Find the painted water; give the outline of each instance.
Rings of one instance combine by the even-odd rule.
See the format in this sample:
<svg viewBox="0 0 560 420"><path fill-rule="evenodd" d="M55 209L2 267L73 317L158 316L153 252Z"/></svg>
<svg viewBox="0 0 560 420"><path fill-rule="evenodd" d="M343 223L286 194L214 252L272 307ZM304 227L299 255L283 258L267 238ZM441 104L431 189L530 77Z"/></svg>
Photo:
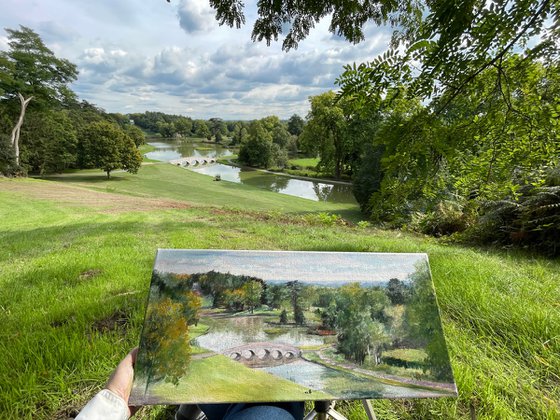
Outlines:
<svg viewBox="0 0 560 420"><path fill-rule="evenodd" d="M257 369L291 381L312 389L319 390L344 398L352 399L385 397L390 398L404 398L433 396L431 392L424 389L387 384L374 378L335 369L303 359L278 366L266 367ZM291 327L285 328L285 333L270 335L265 332L267 325L266 321L272 318L264 316L241 316L243 317L220 318L218 322L210 318L205 318L204 322L211 325L210 331L194 340L194 344L200 347L220 353L227 349L240 346L254 342L269 342L287 344L298 347L313 346L320 346L325 344L323 337L307 334L307 327Z"/></svg>
<svg viewBox="0 0 560 420"><path fill-rule="evenodd" d="M287 344L298 347L305 346L315 346L324 344L324 340L319 336L313 336L305 333L307 328L303 327L296 328L294 327L286 328L285 333L270 335L265 332L266 326L264 317L258 316L248 316L244 317L220 318L220 321L212 324L210 332L201 336L196 339L195 344L201 347L218 352L231 348L236 347L254 342L271 342Z"/></svg>
<svg viewBox="0 0 560 420"><path fill-rule="evenodd" d="M243 184L284 194L317 201L355 204L356 202L352 193L352 186L344 183L323 182L300 179L245 168L241 168L217 163L215 164L192 167L188 169L212 177L220 176L221 180ZM184 157L198 157L217 158L230 156L234 154L228 149L220 145L205 143L197 143L190 140L180 139L171 139L148 143L157 149L146 154L147 158L163 161L167 161Z"/></svg>

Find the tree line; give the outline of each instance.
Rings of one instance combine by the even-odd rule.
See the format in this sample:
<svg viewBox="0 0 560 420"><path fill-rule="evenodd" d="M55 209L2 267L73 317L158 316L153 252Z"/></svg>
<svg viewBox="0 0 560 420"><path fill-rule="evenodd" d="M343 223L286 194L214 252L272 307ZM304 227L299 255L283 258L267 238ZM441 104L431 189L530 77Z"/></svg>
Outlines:
<svg viewBox="0 0 560 420"><path fill-rule="evenodd" d="M29 28L22 26L18 29L7 29L9 50L0 52L0 173L9 176L24 175L28 172L41 174L57 172L72 168L99 168L106 172L108 177L114 169L123 169L133 173L138 172L142 159L137 147L144 142L144 133L119 114L109 114L85 101L79 101L69 85L76 79L78 74L76 66L65 59L57 58L51 50L46 47L39 35Z"/></svg>
<svg viewBox="0 0 560 420"><path fill-rule="evenodd" d="M364 26L368 23L393 26L394 30L389 49L371 61L348 64L337 81L341 92L329 92L310 98L311 109L307 117L307 129L301 137L302 150L320 155L320 168L337 177L353 179L357 199L363 211L375 221L392 227L408 227L435 235L465 232L463 237L479 242L508 244L534 248L549 255L560 254L560 202L558 68L560 15L557 2L547 0L468 2L454 0L439 2L381 0L374 5L356 0L343 1L310 1L299 4L284 0L258 7L251 38L269 44L283 36L282 47L286 50L297 48L319 21L330 18L330 32L356 44L365 39ZM245 23L244 4L231 7L226 0L210 1L219 24L239 27Z"/></svg>

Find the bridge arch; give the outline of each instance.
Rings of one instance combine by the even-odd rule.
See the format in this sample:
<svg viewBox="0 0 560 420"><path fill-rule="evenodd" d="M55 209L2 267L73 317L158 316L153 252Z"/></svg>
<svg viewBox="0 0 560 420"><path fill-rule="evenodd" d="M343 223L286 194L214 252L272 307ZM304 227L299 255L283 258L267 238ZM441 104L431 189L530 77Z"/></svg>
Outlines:
<svg viewBox="0 0 560 420"><path fill-rule="evenodd" d="M295 347L287 344L267 342L257 342L224 350L222 353L232 359L250 367L263 367L274 366L293 362L301 358L302 351Z"/></svg>

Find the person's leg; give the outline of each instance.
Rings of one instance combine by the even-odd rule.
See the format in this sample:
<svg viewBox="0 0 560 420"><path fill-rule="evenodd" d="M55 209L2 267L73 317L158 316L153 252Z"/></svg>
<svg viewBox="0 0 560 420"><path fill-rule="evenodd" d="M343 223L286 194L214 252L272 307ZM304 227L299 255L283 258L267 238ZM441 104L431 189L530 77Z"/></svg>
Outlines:
<svg viewBox="0 0 560 420"><path fill-rule="evenodd" d="M282 403L272 403L268 404L264 403L256 404L210 404L200 405L201 410L203 411L209 420L255 420L259 419L282 420L299 420L303 419L304 409L304 402L290 402Z"/></svg>

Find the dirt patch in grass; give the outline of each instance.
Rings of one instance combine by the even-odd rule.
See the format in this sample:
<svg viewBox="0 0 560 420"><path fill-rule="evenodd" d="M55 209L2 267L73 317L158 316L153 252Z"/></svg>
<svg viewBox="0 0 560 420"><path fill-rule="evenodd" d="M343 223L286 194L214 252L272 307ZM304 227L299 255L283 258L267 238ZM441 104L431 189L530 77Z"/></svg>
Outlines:
<svg viewBox="0 0 560 420"><path fill-rule="evenodd" d="M55 413L53 418L57 420L65 420L74 419L79 413L82 407L70 406L62 409Z"/></svg>
<svg viewBox="0 0 560 420"><path fill-rule="evenodd" d="M32 180L16 180L6 179L0 181L0 191L5 191L18 194L22 194L26 198L33 198L43 200L55 201L66 204L97 209L102 212L115 213L119 213L133 211L145 211L161 209L184 209L192 207L189 203L176 200L166 199L155 199L143 197L139 197L96 191L55 182Z"/></svg>
<svg viewBox="0 0 560 420"><path fill-rule="evenodd" d="M92 325L92 330L96 332L103 333L114 331L118 329L122 329L126 328L130 318L129 314L122 310L118 310L106 317L96 321Z"/></svg>
<svg viewBox="0 0 560 420"><path fill-rule="evenodd" d="M93 278L97 276L102 273L102 270L100 269L89 269L91 270L87 270L81 273L78 278L81 281L85 281Z"/></svg>

